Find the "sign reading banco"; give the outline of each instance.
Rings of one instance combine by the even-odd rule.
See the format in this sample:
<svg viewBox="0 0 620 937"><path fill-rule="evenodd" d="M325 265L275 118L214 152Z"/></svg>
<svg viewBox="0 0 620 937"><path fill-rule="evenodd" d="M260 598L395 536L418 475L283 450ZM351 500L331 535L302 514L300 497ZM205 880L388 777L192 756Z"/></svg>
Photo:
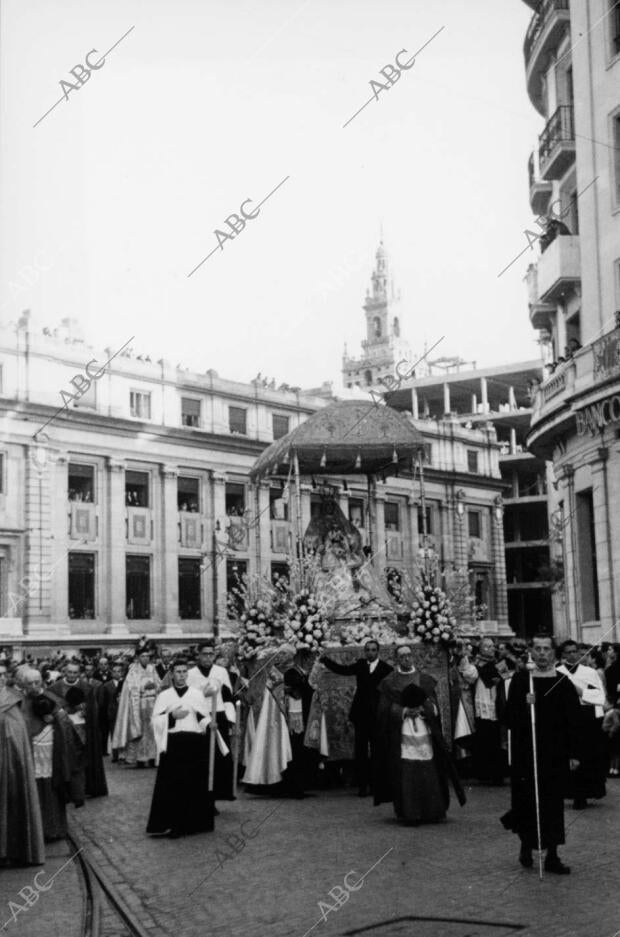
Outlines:
<svg viewBox="0 0 620 937"><path fill-rule="evenodd" d="M602 400L590 405L575 413L578 435L583 436L589 431L592 436L603 430L607 424L620 422L620 394L615 394Z"/></svg>

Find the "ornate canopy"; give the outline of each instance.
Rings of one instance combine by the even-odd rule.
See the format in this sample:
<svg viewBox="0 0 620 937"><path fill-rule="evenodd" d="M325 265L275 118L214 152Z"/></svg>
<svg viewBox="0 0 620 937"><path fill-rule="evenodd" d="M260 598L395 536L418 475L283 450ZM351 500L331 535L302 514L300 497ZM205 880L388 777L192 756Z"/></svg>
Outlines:
<svg viewBox="0 0 620 937"><path fill-rule="evenodd" d="M393 474L400 470L411 468L412 461L424 446L424 438L405 416L387 406L361 401L342 401L315 412L305 422L269 446L256 461L250 473L253 479L269 475L288 473L295 455L298 459L300 474Z"/></svg>

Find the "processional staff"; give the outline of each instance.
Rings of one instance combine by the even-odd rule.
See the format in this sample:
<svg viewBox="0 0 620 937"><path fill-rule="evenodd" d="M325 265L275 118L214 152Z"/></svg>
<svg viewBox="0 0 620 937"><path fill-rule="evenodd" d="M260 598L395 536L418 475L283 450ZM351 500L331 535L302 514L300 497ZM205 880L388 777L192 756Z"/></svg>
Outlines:
<svg viewBox="0 0 620 937"><path fill-rule="evenodd" d="M537 834L539 878L542 882L543 874L542 846L541 831L539 791L538 772L538 759L536 733L536 724L535 701L533 672L535 668L535 665L530 654L528 654L527 668L529 677L529 694L531 698L529 702L531 722L533 763L535 803Z"/></svg>

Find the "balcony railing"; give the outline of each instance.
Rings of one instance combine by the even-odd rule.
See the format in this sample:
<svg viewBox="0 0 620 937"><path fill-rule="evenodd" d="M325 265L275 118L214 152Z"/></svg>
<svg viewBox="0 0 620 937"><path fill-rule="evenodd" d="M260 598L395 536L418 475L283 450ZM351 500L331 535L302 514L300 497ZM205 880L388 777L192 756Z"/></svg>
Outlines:
<svg viewBox="0 0 620 937"><path fill-rule="evenodd" d="M572 105L561 105L552 115L539 139L539 162L542 174L546 179L555 177L548 174L552 166L551 158L559 147L559 154L563 157L560 161L562 166L556 166L557 158L553 162L553 169L554 173L565 171L569 161L574 160L574 145L575 141L574 122L574 113Z"/></svg>
<svg viewBox="0 0 620 937"><path fill-rule="evenodd" d="M526 61L529 60L533 47L551 16L557 11L569 11L569 0L542 0L537 9L531 21L527 31L524 43L524 53Z"/></svg>
<svg viewBox="0 0 620 937"><path fill-rule="evenodd" d="M566 374L562 372L550 378L542 387L542 396L544 404L558 394L565 390L566 386Z"/></svg>

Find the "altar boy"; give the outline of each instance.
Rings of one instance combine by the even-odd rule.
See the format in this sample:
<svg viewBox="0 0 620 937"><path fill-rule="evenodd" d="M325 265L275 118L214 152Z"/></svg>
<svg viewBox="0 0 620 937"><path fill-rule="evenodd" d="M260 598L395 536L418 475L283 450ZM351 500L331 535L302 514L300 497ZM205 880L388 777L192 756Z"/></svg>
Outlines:
<svg viewBox="0 0 620 937"><path fill-rule="evenodd" d="M208 832L214 830L214 801L208 790L209 760L209 746L205 732L210 716L209 704L203 692L187 685L188 663L183 659L176 659L172 669L172 686L160 693L155 701L152 722L159 759L159 763L146 833L164 835L175 838L191 833Z"/></svg>

